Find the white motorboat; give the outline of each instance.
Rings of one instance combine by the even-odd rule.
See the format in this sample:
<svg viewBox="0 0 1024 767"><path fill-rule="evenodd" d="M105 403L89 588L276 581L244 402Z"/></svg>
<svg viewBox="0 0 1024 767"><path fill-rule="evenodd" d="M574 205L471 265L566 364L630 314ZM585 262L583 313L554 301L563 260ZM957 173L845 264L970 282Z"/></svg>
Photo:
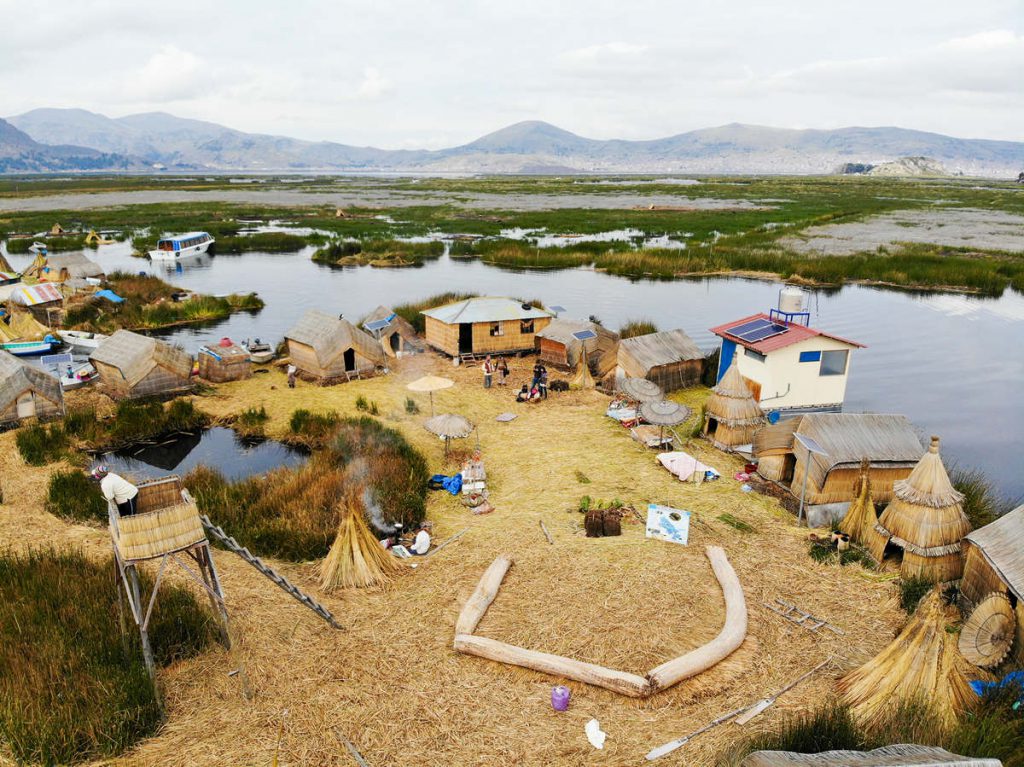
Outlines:
<svg viewBox="0 0 1024 767"><path fill-rule="evenodd" d="M148 252L150 259L156 261L175 261L206 253L215 240L211 235L205 232L191 232L158 240L157 249Z"/></svg>
<svg viewBox="0 0 1024 767"><path fill-rule="evenodd" d="M102 334L73 330L58 330L57 335L67 344L77 349L90 352L95 351L102 342L106 340L109 336Z"/></svg>
<svg viewBox="0 0 1024 767"><path fill-rule="evenodd" d="M263 364L271 361L276 356L273 348L270 344L262 342L258 338L253 341L246 340L239 345L248 353L250 361L257 364Z"/></svg>

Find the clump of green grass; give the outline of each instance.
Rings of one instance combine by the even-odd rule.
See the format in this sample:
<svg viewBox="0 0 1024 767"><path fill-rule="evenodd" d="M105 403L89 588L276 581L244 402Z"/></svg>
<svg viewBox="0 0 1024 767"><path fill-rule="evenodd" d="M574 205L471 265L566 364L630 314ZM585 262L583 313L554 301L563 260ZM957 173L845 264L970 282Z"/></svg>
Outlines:
<svg viewBox="0 0 1024 767"><path fill-rule="evenodd" d="M654 321L647 319L631 319L621 326L619 333L620 337L624 339L645 335L658 332L658 328Z"/></svg>
<svg viewBox="0 0 1024 767"><path fill-rule="evenodd" d="M739 531L747 533L756 532L757 529L753 526L729 513L724 513L717 516L717 519Z"/></svg>
<svg viewBox="0 0 1024 767"><path fill-rule="evenodd" d="M321 445L333 431L341 418L335 411L315 412L301 408L295 410L290 418L289 426L292 434L305 443L311 445Z"/></svg>
<svg viewBox="0 0 1024 767"><path fill-rule="evenodd" d="M47 499L45 505L46 511L62 518L79 522L106 522L108 517L108 505L97 484L90 480L83 471L72 469L54 472L49 479Z"/></svg>
<svg viewBox="0 0 1024 767"><path fill-rule="evenodd" d="M354 405L356 410L361 412L365 412L369 410L369 405L367 400L365 396L359 395L356 399Z"/></svg>
<svg viewBox="0 0 1024 767"><path fill-rule="evenodd" d="M67 411L64 420L64 429L67 434L85 442L94 442L102 429L97 421L95 408L89 407L83 407Z"/></svg>
<svg viewBox="0 0 1024 767"><path fill-rule="evenodd" d="M900 606L908 615L913 613L922 599L934 588L935 583L927 578L919 577L912 577L899 580L900 598Z"/></svg>
<svg viewBox="0 0 1024 767"><path fill-rule="evenodd" d="M48 427L40 424L32 424L19 430L16 435L16 444L21 455L27 464L34 466L41 466L60 460L66 456L69 446L69 442L63 426L55 422Z"/></svg>
<svg viewBox="0 0 1024 767"><path fill-rule="evenodd" d="M405 411L407 414L414 415L420 413L420 408L416 401L410 397L406 397L405 404Z"/></svg>
<svg viewBox="0 0 1024 767"><path fill-rule="evenodd" d="M431 296L418 301L398 305L393 307L396 314L410 323L418 333L422 334L425 330L425 319L421 312L427 309L474 297L478 294L459 292L448 292Z"/></svg>
<svg viewBox="0 0 1024 767"><path fill-rule="evenodd" d="M245 235L227 235L218 237L213 247L216 254L236 254L248 252L281 253L290 253L302 250L307 244L307 237L285 232L260 232L255 234Z"/></svg>
<svg viewBox="0 0 1024 767"><path fill-rule="evenodd" d="M419 242L408 242L391 239L369 239L356 243L345 240L332 242L316 251L312 257L315 262L338 266L370 265L381 266L414 266L422 264L426 260L435 259L443 255L444 245L441 241Z"/></svg>
<svg viewBox="0 0 1024 767"><path fill-rule="evenodd" d="M954 467L951 472L951 480L955 488L964 494L963 509L975 530L994 521L1002 514L1009 510L1010 504L1001 499L991 479L981 470Z"/></svg>
<svg viewBox="0 0 1024 767"><path fill-rule="evenodd" d="M851 543L846 551L839 551L833 547L830 541L820 541L812 541L809 547L809 554L815 561L826 564L836 564L843 566L854 563L861 564L864 568L873 569L878 565L868 552L856 544Z"/></svg>
<svg viewBox="0 0 1024 767"><path fill-rule="evenodd" d="M144 438L179 432L187 432L203 428L210 423L209 416L201 411L189 399L175 399L165 406L158 401L134 400L124 400L118 403L114 417L109 420L98 422L97 435L90 440L90 448L96 450L103 448L110 449L126 445Z"/></svg>
<svg viewBox="0 0 1024 767"><path fill-rule="evenodd" d="M18 763L67 764L78 761L113 758L157 730L163 717L152 685L143 663L137 633L132 630L123 644L118 625L112 561L92 561L79 552L44 550L22 554L0 553L0 735ZM164 582L150 626L155 658L160 665L198 653L215 637L212 622L189 591ZM143 576L146 592L152 587L151 577Z"/></svg>
<svg viewBox="0 0 1024 767"><path fill-rule="evenodd" d="M266 411L265 406L260 405L259 408L253 407L247 408L235 417L233 423L233 427L238 434L244 437L251 437L256 438L263 437L265 424L269 420L269 416Z"/></svg>

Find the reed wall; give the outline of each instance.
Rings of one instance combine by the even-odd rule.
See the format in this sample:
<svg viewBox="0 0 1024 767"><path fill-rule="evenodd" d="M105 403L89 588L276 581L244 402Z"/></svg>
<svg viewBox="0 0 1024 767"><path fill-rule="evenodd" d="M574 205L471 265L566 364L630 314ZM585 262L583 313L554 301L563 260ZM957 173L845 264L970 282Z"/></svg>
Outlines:
<svg viewBox="0 0 1024 767"><path fill-rule="evenodd" d="M964 550L964 564L962 581L960 586L961 594L970 602L972 607L976 605L989 594L994 592L1009 593L1008 588L988 562L979 548L970 542L965 540L962 545Z"/></svg>
<svg viewBox="0 0 1024 767"><path fill-rule="evenodd" d="M960 552L934 557L927 557L904 550L902 556L901 575L904 579L915 578L922 578L935 583L945 583L959 580L963 573L963 558Z"/></svg>

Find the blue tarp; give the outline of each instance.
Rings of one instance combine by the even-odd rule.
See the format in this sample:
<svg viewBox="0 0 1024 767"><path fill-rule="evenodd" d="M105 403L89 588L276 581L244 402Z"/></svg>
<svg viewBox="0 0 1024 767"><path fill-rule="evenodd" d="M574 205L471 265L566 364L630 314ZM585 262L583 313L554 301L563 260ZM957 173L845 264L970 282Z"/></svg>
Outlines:
<svg viewBox="0 0 1024 767"><path fill-rule="evenodd" d="M978 680L968 682L977 695L981 696L990 689L996 689L1008 686L1017 686L1022 694L1022 699L1024 699L1024 671L1015 671L1009 673L999 681L993 682L986 682Z"/></svg>
<svg viewBox="0 0 1024 767"><path fill-rule="evenodd" d="M103 298L113 303L122 303L125 299L119 296L109 289L99 290L95 295L96 297Z"/></svg>
<svg viewBox="0 0 1024 767"><path fill-rule="evenodd" d="M461 492L463 480L461 472L451 477L441 474L436 474L432 476L429 483L431 488L436 489L442 489L446 490L454 496L456 496Z"/></svg>

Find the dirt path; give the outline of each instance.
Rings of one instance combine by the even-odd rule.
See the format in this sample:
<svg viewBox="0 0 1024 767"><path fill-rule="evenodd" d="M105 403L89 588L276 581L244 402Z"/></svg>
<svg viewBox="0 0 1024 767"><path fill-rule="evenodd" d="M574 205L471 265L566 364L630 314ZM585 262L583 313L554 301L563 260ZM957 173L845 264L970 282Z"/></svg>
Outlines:
<svg viewBox="0 0 1024 767"><path fill-rule="evenodd" d="M382 590L320 595L313 563L280 568L326 603L347 629L334 631L234 556L216 551L232 619L256 694L252 703L241 699L229 657L218 647L163 673L169 719L163 730L117 763L128 765L270 765L281 726L280 765L353 765L334 734L335 728L354 741L370 765L637 765L648 750L776 688L833 654L838 664L794 691L750 726L760 728L778 720L787 710L824 702L839 671L867 659L887 642L900 621L890 587L853 565L842 569L817 565L806 555L805 532L771 499L741 493L733 476L739 461L697 443L693 452L722 472L722 480L698 487L677 482L603 413L608 399L594 392L561 394L538 406L516 405L512 386L483 391L478 372L425 357L404 361L392 376L328 388L302 384L290 391L277 371L223 387L196 402L216 416L263 404L271 416L270 433L282 433L294 408L334 409L351 414L358 394L378 402L384 422L397 427L429 457L432 469L443 470L442 445L420 427L428 406L425 395L416 395L425 413L406 415L404 383L428 371L456 378L457 386L434 396L439 410L464 413L478 424L495 513L474 518L448 494L432 493L428 512L440 541L468 526L467 535ZM707 673L642 702L571 682L573 700L568 713L553 713L549 701L554 678L456 654L452 649L454 617L495 554L506 551L516 560L479 634L639 673L716 635L724 617L724 601L702 550L711 543L724 547L744 586L750 617L749 639L734 656ZM48 469L25 468L8 433L0 436L0 471L7 503L0 508L0 546L81 544L101 556L109 544L104 530L66 524L43 511ZM691 510L695 516L688 548L645 539L642 525L626 522L621 538L589 539L574 531L583 519L572 509L583 494L644 504L652 500ZM847 636L815 635L786 624L760 606L776 596L788 597L844 627ZM707 765L742 732L731 724L700 738L665 764ZM593 751L582 730L592 716L609 735L604 751ZM716 518L727 511L758 529L742 534ZM517 364L512 383L525 377L532 361ZM494 421L503 410L520 414L511 424ZM538 527L543 518L556 543L549 545ZM703 393L686 392L692 405ZM581 485L577 470L591 480Z"/></svg>

